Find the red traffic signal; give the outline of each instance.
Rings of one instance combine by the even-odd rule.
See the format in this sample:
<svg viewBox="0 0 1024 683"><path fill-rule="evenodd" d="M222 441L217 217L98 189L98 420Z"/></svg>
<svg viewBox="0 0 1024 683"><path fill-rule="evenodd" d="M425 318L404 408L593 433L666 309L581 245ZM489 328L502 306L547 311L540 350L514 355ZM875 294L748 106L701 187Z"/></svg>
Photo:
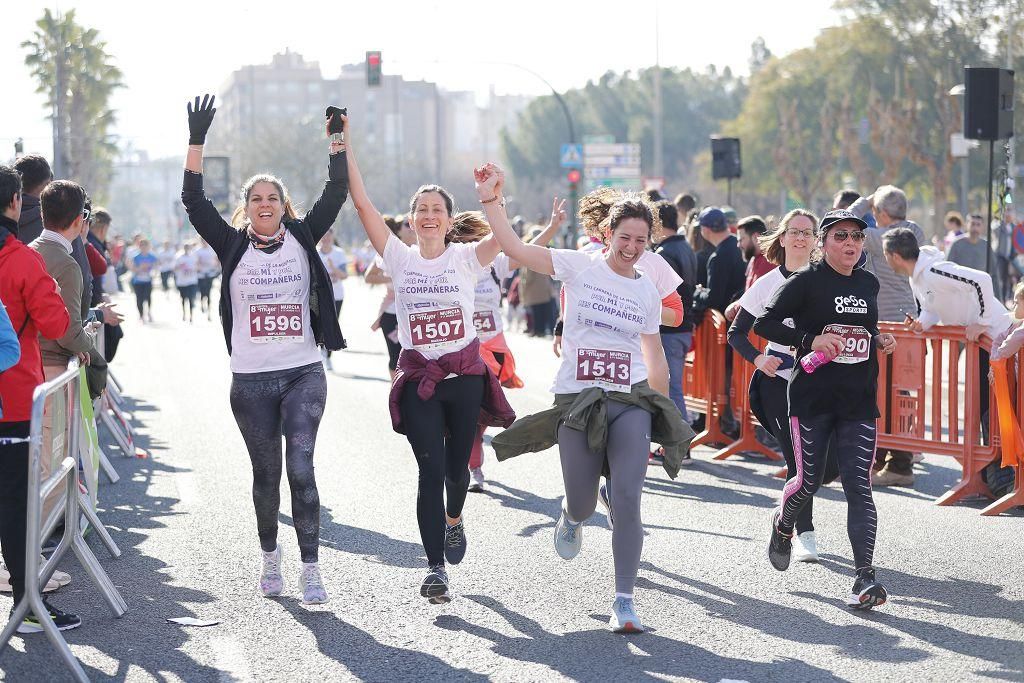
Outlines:
<svg viewBox="0 0 1024 683"><path fill-rule="evenodd" d="M373 87L381 85L382 75L382 60L380 51L366 51L366 69L367 85Z"/></svg>
<svg viewBox="0 0 1024 683"><path fill-rule="evenodd" d="M574 184L578 184L581 179L581 172L577 169L570 169L567 174L567 179L569 183Z"/></svg>

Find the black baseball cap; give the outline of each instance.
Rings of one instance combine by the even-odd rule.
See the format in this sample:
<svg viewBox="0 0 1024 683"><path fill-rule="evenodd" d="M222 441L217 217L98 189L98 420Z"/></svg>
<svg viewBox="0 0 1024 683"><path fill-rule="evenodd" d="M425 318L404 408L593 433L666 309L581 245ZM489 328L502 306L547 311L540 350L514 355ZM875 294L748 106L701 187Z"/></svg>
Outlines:
<svg viewBox="0 0 1024 683"><path fill-rule="evenodd" d="M819 238L823 238L829 229L840 222L849 221L855 222L862 231L868 228L867 223L848 210L844 209L834 209L825 213L820 222L817 231Z"/></svg>

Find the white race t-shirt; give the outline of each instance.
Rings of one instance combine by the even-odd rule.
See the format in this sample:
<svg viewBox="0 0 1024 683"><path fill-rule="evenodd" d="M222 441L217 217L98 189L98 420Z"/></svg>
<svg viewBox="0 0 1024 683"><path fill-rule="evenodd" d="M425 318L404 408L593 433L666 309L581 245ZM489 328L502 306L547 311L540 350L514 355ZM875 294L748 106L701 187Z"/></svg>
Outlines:
<svg viewBox="0 0 1024 683"><path fill-rule="evenodd" d="M481 267L476 256L475 244L450 244L438 258L428 260L421 257L417 246L408 247L396 236L390 235L383 254L385 269L392 279L395 290L399 340L403 349L414 349L431 360L466 347L477 335L472 320L474 305L475 287Z"/></svg>
<svg viewBox="0 0 1024 683"><path fill-rule="evenodd" d="M198 271L197 258L195 253L182 253L177 256L174 265L174 273L175 283L177 287L189 286L198 284Z"/></svg>
<svg viewBox="0 0 1024 683"><path fill-rule="evenodd" d="M641 255L635 268L649 277L655 285L659 295L663 298L677 291L678 286L684 281L661 255L645 250ZM591 257L605 259L607 247L599 251L591 250L584 252L577 250L583 253L588 253Z"/></svg>
<svg viewBox="0 0 1024 683"><path fill-rule="evenodd" d="M661 313L661 298L651 278L642 274L637 278L627 278L614 273L603 258L595 259L593 255L571 250L551 249L555 279L562 281L565 295L564 324L562 343L562 361L551 391L556 394L577 393L593 385L608 390L629 392L631 385L647 380L647 369L643 360L640 335L658 333Z"/></svg>
<svg viewBox="0 0 1024 683"><path fill-rule="evenodd" d="M757 279L751 287L745 291L739 300L739 305L756 319L765 313L767 303L771 301L776 291L786 280L781 268L775 268ZM773 342L768 342L766 348L793 358L792 348ZM792 368L776 370L776 375L788 381L792 374ZM790 317L782 321L789 327L794 327L794 322Z"/></svg>
<svg viewBox="0 0 1024 683"><path fill-rule="evenodd" d="M344 272L347 271L348 261L347 257L341 249L334 247L328 254L318 250L319 257L330 275L332 265L335 270ZM333 297L335 301L340 301L344 299L344 280L332 280Z"/></svg>
<svg viewBox="0 0 1024 683"><path fill-rule="evenodd" d="M232 346L230 367L233 372L252 373L294 368L320 361L320 356L310 324L309 298L311 274L307 255L295 238L286 230L283 245L270 255L249 245L231 276L230 292L233 320L231 336Z"/></svg>
<svg viewBox="0 0 1024 683"><path fill-rule="evenodd" d="M172 249L167 249L165 250L161 250L156 253L158 260L158 266L161 273L172 271L174 267L175 259L175 251Z"/></svg>
<svg viewBox="0 0 1024 683"><path fill-rule="evenodd" d="M499 253L491 266L482 267L475 289L473 321L478 336L484 341L491 339L501 333L503 329L501 310L501 283L512 274L509 267L510 259L503 253Z"/></svg>
<svg viewBox="0 0 1024 683"><path fill-rule="evenodd" d="M199 272L200 277L207 278L212 278L218 274L219 266L215 251L209 245L198 249L195 253L197 256Z"/></svg>

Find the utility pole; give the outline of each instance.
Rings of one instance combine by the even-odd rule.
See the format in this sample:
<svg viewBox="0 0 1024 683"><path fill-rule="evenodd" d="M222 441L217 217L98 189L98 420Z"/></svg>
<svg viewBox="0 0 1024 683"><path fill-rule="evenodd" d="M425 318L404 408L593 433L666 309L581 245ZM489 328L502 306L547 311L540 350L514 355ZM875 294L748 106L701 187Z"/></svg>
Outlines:
<svg viewBox="0 0 1024 683"><path fill-rule="evenodd" d="M656 54L654 76L654 175L658 177L664 177L663 140L662 76L660 65L660 27L659 14L660 2L655 0L655 46Z"/></svg>
<svg viewBox="0 0 1024 683"><path fill-rule="evenodd" d="M58 29L57 42L57 52L55 56L55 89L53 123L53 165L52 170L55 178L59 179L67 177L66 137L65 122L67 83L66 65L67 55L67 40L64 34L64 23L62 14L58 11L56 17Z"/></svg>

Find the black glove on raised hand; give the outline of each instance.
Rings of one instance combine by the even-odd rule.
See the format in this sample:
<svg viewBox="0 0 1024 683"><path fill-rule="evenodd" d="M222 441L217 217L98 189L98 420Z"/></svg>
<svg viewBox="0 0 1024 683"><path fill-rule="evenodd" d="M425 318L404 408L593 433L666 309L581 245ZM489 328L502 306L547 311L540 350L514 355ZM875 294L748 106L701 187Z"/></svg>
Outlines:
<svg viewBox="0 0 1024 683"><path fill-rule="evenodd" d="M326 116L327 120L328 134L340 133L345 132L343 128L344 124L341 117L347 115L347 108L339 108L333 105L326 108Z"/></svg>
<svg viewBox="0 0 1024 683"><path fill-rule="evenodd" d="M187 107L189 130L190 134L189 145L203 145L208 131L212 123L216 110L213 106L216 97L208 94L203 96L201 105L199 96L196 96L194 104L190 102Z"/></svg>

